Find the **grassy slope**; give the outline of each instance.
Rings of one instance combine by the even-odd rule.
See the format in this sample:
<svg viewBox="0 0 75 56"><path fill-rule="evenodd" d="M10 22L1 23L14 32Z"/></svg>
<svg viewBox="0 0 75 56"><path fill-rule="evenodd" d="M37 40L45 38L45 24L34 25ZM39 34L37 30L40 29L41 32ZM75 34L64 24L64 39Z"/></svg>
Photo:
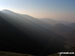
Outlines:
<svg viewBox="0 0 75 56"><path fill-rule="evenodd" d="M0 56L31 56L33 55L26 54L16 53L3 51L0 51ZM50 56L60 56L57 54L53 54L51 55L47 55Z"/></svg>
<svg viewBox="0 0 75 56"><path fill-rule="evenodd" d="M10 52L0 51L0 56L31 56L33 55L26 54L14 53Z"/></svg>
<svg viewBox="0 0 75 56"><path fill-rule="evenodd" d="M26 54L16 53L3 51L0 51L0 56L31 56L33 55ZM51 55L47 55L50 56L60 56L57 54L53 54Z"/></svg>

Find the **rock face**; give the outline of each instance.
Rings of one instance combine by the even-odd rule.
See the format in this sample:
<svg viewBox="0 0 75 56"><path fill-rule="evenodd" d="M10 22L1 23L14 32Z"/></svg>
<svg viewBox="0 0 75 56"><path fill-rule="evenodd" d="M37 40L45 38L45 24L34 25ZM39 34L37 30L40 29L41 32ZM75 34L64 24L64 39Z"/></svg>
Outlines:
<svg viewBox="0 0 75 56"><path fill-rule="evenodd" d="M33 54L41 56L47 56L45 55L57 52L63 51L64 45L64 38L58 34L54 32L50 29L47 27L45 26L48 25L46 26L50 25L42 21L37 19L30 16L18 14L7 10L3 11L1 11L0 14L0 50L8 51L17 52L29 54Z"/></svg>

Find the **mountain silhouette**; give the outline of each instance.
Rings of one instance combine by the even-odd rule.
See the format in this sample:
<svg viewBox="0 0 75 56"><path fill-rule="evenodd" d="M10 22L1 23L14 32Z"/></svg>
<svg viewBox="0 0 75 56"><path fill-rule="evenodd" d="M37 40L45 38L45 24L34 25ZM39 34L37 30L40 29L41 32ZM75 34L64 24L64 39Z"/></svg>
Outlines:
<svg viewBox="0 0 75 56"><path fill-rule="evenodd" d="M65 40L63 34L62 35L60 34L59 33L62 33L63 28L64 28L66 31L68 27L66 29L66 25L65 27L64 25L59 23L53 26L46 21L44 19L44 22L42 18L42 20L26 15L22 14L20 14L7 10L2 10L4 11L0 11L0 50L15 52L22 53L31 54L41 56L47 56L49 54L56 53L62 51L64 51L64 47L65 43L64 42ZM55 22L58 22L56 21L52 20ZM62 29L62 25L63 27ZM57 31L58 33L56 33Z"/></svg>

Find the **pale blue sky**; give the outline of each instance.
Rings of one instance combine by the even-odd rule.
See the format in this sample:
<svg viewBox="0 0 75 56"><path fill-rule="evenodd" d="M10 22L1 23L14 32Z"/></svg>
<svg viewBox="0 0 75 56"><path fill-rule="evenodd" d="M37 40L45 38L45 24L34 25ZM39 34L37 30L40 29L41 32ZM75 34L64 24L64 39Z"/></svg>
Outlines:
<svg viewBox="0 0 75 56"><path fill-rule="evenodd" d="M34 17L41 18L60 18L65 17L63 18L75 17L73 16L75 13L75 0L0 0L0 10L3 9L7 9L12 10L18 13L21 13L30 15Z"/></svg>

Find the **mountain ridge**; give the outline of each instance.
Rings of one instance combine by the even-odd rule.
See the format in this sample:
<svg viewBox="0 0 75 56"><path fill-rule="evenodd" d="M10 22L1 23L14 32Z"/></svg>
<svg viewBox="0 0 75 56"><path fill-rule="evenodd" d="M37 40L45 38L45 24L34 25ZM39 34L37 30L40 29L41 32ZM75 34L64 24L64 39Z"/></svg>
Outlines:
<svg viewBox="0 0 75 56"><path fill-rule="evenodd" d="M70 42L70 44L68 43L65 44L68 46L71 44L75 44L72 41L73 40L75 40L74 38L75 34L74 36L75 31L74 33L73 30L74 29L70 29L71 25L70 28L69 25L67 26L54 20L52 21L51 19L52 23L55 22L57 22L53 25L52 26L49 22L50 19L47 21L44 20L44 22L42 18L42 20L34 18L30 16L19 14L5 10L8 12L2 11L0 11L0 28L1 26L0 31L1 37L0 35L1 39L0 37L1 41L0 39L0 45L2 45L0 48L2 50L12 51L17 52L26 53L38 55L42 56L46 56L48 54L54 53L62 51L64 51L65 46L64 48L65 43L64 43L65 41ZM65 32L69 29L71 30L71 31L67 33ZM69 38L67 37L68 35L68 33L70 37ZM66 35L65 35L61 33L66 33ZM72 39L71 36L71 35L73 35ZM6 38L7 37L9 38ZM66 39L68 40L65 40ZM71 42L70 40L71 39Z"/></svg>

